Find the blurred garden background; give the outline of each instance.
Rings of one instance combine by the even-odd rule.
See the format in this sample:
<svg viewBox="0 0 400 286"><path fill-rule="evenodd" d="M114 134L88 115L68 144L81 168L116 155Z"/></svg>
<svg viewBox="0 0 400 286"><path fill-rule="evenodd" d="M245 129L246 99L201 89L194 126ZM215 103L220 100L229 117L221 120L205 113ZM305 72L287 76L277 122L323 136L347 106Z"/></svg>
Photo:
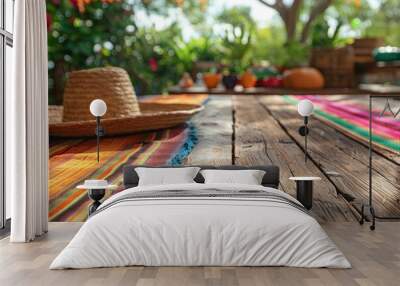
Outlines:
<svg viewBox="0 0 400 286"><path fill-rule="evenodd" d="M258 0L234 1L212 0L58 0L47 0L47 13L49 53L49 104L62 104L64 82L69 71L104 66L116 66L124 68L129 74L138 95L165 93L169 87L177 84L185 73L191 75L196 83L196 69L202 68L204 72L219 72L242 74L251 68L258 80L270 81L264 83L271 86L277 85L275 76L287 68L307 66L319 50L327 51L348 47L354 47L354 54L362 62L362 53L356 53L364 48L375 48L379 46L400 47L400 6L398 0ZM363 42L356 43L357 39L363 39ZM395 79L392 83L399 84Z"/></svg>

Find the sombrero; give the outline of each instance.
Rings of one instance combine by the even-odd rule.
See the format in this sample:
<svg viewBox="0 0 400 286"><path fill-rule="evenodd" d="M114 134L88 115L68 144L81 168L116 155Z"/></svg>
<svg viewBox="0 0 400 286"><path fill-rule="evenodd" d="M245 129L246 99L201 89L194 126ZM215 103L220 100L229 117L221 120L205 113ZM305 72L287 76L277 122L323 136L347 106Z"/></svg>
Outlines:
<svg viewBox="0 0 400 286"><path fill-rule="evenodd" d="M112 67L105 67L71 72L67 81L64 94L64 107L49 107L49 130L50 136L61 137L86 137L95 135L96 121L89 109L91 101L98 98L104 100L107 105L107 113L102 117L101 124L104 128L106 135L119 135L168 128L184 123L203 108L201 105L185 104L165 104L145 102L139 102L136 96L130 79L126 71L120 68Z"/></svg>

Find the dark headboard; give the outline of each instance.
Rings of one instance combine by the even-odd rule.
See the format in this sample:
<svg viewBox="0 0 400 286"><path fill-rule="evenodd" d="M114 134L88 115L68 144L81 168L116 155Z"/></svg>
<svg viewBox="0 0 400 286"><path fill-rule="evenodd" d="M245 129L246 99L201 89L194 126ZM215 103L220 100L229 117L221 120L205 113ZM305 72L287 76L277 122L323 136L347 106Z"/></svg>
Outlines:
<svg viewBox="0 0 400 286"><path fill-rule="evenodd" d="M267 173L263 176L262 185L267 187L278 188L279 186L279 167L274 165L262 166L253 166L249 167L233 165L221 166L217 166L197 165L202 169L210 169L233 170L245 170L250 169L263 170ZM137 186L139 179L137 174L134 169L137 167L149 167L147 166L134 166L128 165L130 166L124 166L123 171L123 180L124 188L129 188ZM198 183L204 183L204 179L200 173L193 179ZM172 166L161 166L167 168L173 168L188 167L186 166L182 166L178 167Z"/></svg>

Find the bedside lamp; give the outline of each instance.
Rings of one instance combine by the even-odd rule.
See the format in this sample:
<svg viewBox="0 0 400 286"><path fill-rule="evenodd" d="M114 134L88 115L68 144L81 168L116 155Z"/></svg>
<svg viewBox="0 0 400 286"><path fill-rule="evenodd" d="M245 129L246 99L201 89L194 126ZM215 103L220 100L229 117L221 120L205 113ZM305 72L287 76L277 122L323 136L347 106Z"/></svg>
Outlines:
<svg viewBox="0 0 400 286"><path fill-rule="evenodd" d="M301 100L298 104L298 112L303 118L304 116L304 125L299 128L299 133L300 135L305 137L305 145L304 143L305 151L305 162L307 162L308 153L307 148L307 136L309 132L308 125L308 117L312 114L314 110L314 106L312 102L307 99L303 99L305 100Z"/></svg>
<svg viewBox="0 0 400 286"><path fill-rule="evenodd" d="M104 129L101 127L100 122L101 117L105 114L107 110L107 106L105 102L100 99L96 99L91 102L90 107L90 111L92 115L96 117L96 128L95 133L97 137L97 161L99 162L100 141L100 137L105 135L104 134Z"/></svg>

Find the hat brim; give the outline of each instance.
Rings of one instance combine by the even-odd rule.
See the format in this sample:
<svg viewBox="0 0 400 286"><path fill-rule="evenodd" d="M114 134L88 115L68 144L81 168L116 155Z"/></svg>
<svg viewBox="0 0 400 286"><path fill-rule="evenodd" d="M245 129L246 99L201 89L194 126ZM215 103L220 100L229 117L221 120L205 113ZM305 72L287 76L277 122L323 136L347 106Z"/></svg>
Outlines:
<svg viewBox="0 0 400 286"><path fill-rule="evenodd" d="M122 135L169 128L185 123L187 121L194 115L203 109L203 106L191 104L167 104L140 102L139 104L141 112L141 115L129 117L113 118L106 118L101 120L101 124L105 131L105 136ZM53 137L90 137L95 136L96 120L91 120L87 121L78 121L49 123L49 134ZM50 118L51 121L60 121L60 119L54 118L54 114ZM62 116L62 110L60 113Z"/></svg>

